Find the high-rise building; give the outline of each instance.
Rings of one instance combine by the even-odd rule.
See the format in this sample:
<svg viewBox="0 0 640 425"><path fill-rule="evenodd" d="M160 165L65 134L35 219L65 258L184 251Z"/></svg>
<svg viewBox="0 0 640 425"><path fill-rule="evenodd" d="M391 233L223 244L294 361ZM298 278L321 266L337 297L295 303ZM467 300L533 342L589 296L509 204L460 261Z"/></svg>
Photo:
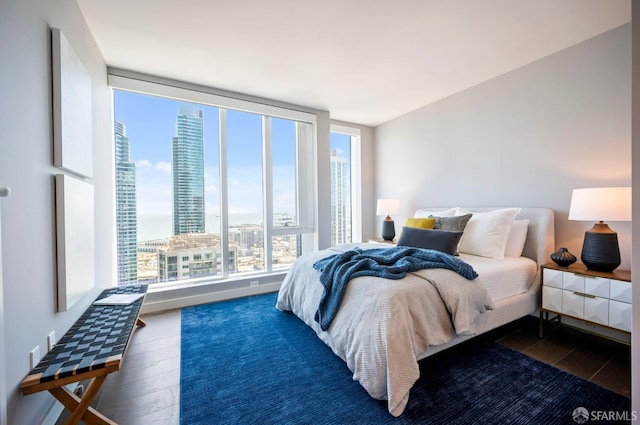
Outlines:
<svg viewBox="0 0 640 425"><path fill-rule="evenodd" d="M330 157L331 193L331 244L334 245L351 242L351 212L348 186L349 180L349 176L347 173L346 158L338 155L336 150L331 150Z"/></svg>
<svg viewBox="0 0 640 425"><path fill-rule="evenodd" d="M158 281L162 282L219 275L223 272L220 235L216 234L187 234L170 237L166 239L157 247L158 257ZM235 242L230 242L227 260L230 274L236 272L238 268L238 259L237 248Z"/></svg>
<svg viewBox="0 0 640 425"><path fill-rule="evenodd" d="M136 172L135 165L130 159L130 145L126 133L126 125L116 120L115 125L115 165L116 187L116 214L117 238L118 286L137 282L137 218L136 195Z"/></svg>
<svg viewBox="0 0 640 425"><path fill-rule="evenodd" d="M204 149L203 126L203 110L190 106L183 106L179 108L176 125L176 135L173 139L172 144L173 211L173 221L174 235L193 233L205 233L204 186Z"/></svg>

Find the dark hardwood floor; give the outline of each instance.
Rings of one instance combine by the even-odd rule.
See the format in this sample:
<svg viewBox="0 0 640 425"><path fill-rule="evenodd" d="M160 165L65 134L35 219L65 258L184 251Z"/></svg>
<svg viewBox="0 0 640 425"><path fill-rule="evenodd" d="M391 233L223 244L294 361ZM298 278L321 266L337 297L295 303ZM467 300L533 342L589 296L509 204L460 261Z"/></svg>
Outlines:
<svg viewBox="0 0 640 425"><path fill-rule="evenodd" d="M625 396L630 398L631 378L631 346L586 333L566 326L553 326L546 331L543 339L538 338L538 320L530 316L494 331L494 339L499 343L544 362Z"/></svg>
<svg viewBox="0 0 640 425"><path fill-rule="evenodd" d="M92 404L96 409L120 425L179 425L180 321L180 310L173 310L143 317L148 326L137 330L133 337L121 371L110 375ZM609 389L630 398L630 347L625 345L563 327L550 329L543 339L538 338L538 320L533 317L528 317L491 332L485 337ZM63 424L69 414L65 410L56 424Z"/></svg>

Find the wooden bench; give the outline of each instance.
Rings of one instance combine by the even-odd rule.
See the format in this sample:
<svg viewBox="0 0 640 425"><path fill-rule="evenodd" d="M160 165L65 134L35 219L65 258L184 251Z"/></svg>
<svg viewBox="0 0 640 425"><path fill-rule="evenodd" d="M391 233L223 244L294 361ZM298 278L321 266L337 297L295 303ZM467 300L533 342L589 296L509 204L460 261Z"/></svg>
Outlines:
<svg viewBox="0 0 640 425"><path fill-rule="evenodd" d="M23 381L21 385L22 391L25 395L47 390L67 408L72 412L66 424L78 424L81 420L86 424L116 424L89 406L109 373L119 371L128 346L129 341L135 329L146 324L138 317L147 289L147 285L131 285L104 290L95 301L117 294L142 294L141 298L128 305L100 305L92 304L52 349L42 359ZM69 391L64 385L89 379L92 379L81 398Z"/></svg>

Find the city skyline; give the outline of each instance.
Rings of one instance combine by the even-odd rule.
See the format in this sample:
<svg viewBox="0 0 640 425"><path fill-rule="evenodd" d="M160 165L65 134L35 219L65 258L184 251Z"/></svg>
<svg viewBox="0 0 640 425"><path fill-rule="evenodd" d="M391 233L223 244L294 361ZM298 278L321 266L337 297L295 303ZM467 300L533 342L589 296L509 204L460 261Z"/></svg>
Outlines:
<svg viewBox="0 0 640 425"><path fill-rule="evenodd" d="M301 253L300 234L272 235L268 254L264 238L266 226L281 227L298 223L298 128L309 125L290 120L178 101L152 96L116 91L114 95L114 122L118 247L118 285L136 282L151 283L288 267ZM350 136L331 133L332 242L345 243L350 235L350 186ZM228 243L222 244L222 238L219 183L221 166L225 166ZM265 187L271 187L272 223L264 223ZM219 130L222 122L226 143L223 148L226 161L220 161ZM265 174L263 155L267 155L270 172Z"/></svg>
<svg viewBox="0 0 640 425"><path fill-rule="evenodd" d="M137 193L137 216L143 221L138 223L139 240L156 239L173 235L172 218L173 211L171 146L176 133L176 117L181 106L191 106L203 110L205 227L206 232L219 231L219 225L216 221L219 214L219 108L215 107L119 90L114 90L114 113L116 121L126 124L131 160L135 164ZM251 224L261 224L262 210L262 162L261 139L262 130L260 115L237 111L227 110L227 162L229 182L229 223L243 224L237 220L243 217L252 219ZM295 137L293 122L288 120L272 118L273 148L274 213L295 213L295 169L287 166L295 154L295 145L289 142ZM350 139L348 135L331 133L331 149L347 159L346 172L350 173Z"/></svg>

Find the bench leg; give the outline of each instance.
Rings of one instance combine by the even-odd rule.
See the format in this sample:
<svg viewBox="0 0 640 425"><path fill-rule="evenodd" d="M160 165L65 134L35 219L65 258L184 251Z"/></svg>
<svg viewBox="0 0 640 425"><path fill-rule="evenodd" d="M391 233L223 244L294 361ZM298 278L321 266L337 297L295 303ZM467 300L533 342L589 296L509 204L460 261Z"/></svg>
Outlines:
<svg viewBox="0 0 640 425"><path fill-rule="evenodd" d="M69 425L77 425L81 420L88 425L118 425L94 409L90 405L100 388L106 378L106 374L92 379L81 399L64 387L55 387L48 390L68 409L73 413L65 424Z"/></svg>
<svg viewBox="0 0 640 425"><path fill-rule="evenodd" d="M145 327L146 325L146 324L142 319L138 318L137 319L136 325L139 327Z"/></svg>

